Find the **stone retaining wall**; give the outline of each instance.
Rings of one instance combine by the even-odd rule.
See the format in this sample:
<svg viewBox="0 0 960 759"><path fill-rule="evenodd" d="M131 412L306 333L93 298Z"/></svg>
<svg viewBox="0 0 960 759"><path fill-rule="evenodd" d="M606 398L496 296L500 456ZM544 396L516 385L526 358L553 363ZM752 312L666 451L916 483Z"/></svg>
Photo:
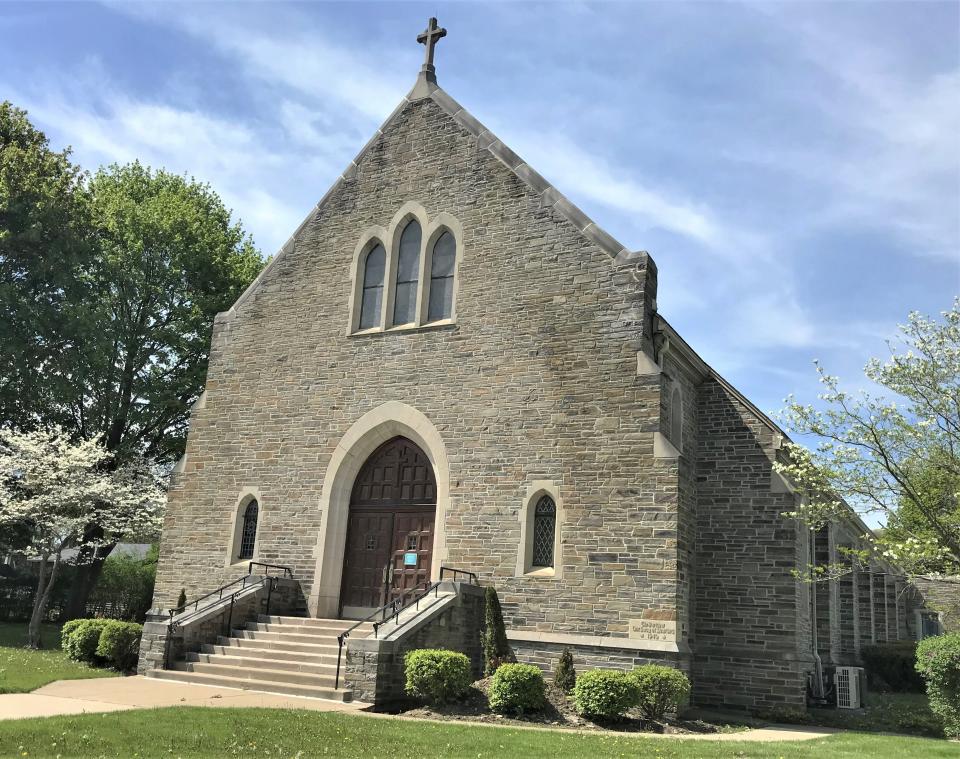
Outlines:
<svg viewBox="0 0 960 759"><path fill-rule="evenodd" d="M408 651L425 648L447 649L462 652L471 659L473 680L482 677L482 638L484 615L484 593L482 587L460 583L450 583L457 594L436 613L424 612L423 617L410 625L409 632L401 634L398 639L348 639L344 675L344 687L351 689L355 699L379 705L403 699L405 682L404 657Z"/></svg>

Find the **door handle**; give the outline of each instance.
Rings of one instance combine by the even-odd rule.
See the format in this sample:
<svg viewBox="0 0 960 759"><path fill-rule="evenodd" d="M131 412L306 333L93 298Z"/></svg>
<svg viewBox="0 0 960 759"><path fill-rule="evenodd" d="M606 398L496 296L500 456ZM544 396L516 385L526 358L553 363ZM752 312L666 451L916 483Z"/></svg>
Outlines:
<svg viewBox="0 0 960 759"><path fill-rule="evenodd" d="M388 585L392 583L394 572L394 568L392 562L389 566L388 564L386 579Z"/></svg>

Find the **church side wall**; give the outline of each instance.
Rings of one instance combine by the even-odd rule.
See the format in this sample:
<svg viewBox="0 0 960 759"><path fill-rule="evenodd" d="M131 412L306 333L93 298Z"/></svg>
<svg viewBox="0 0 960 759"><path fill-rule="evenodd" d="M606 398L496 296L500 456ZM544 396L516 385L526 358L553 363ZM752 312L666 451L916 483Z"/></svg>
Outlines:
<svg viewBox="0 0 960 759"><path fill-rule="evenodd" d="M700 386L698 406L700 433L697 467L696 616L693 645L694 700L698 703L759 710L780 706L805 706L806 672L811 668L809 599L790 572L804 560L803 532L781 514L792 509L793 495L771 489L771 469L776 441L773 432L718 382L710 377Z"/></svg>
<svg viewBox="0 0 960 759"><path fill-rule="evenodd" d="M205 403L192 417L185 470L171 489L154 604L170 607L183 587L190 599L244 573L246 564L227 561L236 504L252 488L259 494L260 520L255 559L292 566L308 599L315 580L324 478L335 447L359 417L388 401L403 402L423 414L440 434L449 464L445 530L446 552L433 561L480 572L481 581L497 586L510 630L627 637L636 619L675 619L686 600L677 583L677 465L653 459L653 433L659 428L660 384L656 378L637 375L637 350L646 343L652 297L634 263L621 267L550 207L430 100L411 103L364 155L354 178L342 184L267 274L256 293L215 327ZM347 336L351 262L362 231L388 225L399 208L412 199L430 215L452 214L463 228L455 324L426 329ZM518 576L522 506L532 482L554 482L559 494L561 542L555 576Z"/></svg>

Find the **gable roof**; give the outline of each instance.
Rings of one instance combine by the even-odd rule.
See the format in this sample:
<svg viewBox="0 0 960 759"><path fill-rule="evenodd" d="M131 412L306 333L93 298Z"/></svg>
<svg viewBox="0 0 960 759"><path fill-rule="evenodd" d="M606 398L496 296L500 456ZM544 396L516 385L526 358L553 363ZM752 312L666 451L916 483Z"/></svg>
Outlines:
<svg viewBox="0 0 960 759"><path fill-rule="evenodd" d="M625 263L633 259L643 259L649 256L646 251L630 251L598 225L442 89L437 85L434 76L421 71L412 90L408 93L316 205L310 211L288 240L225 314L217 318L230 318L235 310L254 294L268 273L282 256L291 250L297 237L324 206L335 191L355 177L360 163L368 151L381 137L403 110L412 102L430 99L476 139L478 149L485 150L504 165L519 179L540 196L541 208L551 208L575 226L583 235L609 255L615 264Z"/></svg>

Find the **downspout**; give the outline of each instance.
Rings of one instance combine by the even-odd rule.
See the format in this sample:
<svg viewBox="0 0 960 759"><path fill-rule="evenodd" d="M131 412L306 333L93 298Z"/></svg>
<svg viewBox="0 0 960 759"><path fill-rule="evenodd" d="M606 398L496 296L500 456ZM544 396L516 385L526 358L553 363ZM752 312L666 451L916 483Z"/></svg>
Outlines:
<svg viewBox="0 0 960 759"><path fill-rule="evenodd" d="M810 530L810 560L808 567L810 575L811 593L812 650L815 666L815 674L813 688L814 699L825 700L825 693L823 683L823 671L822 662L818 650L818 644L817 591L817 584L814 569L814 565L816 558L816 531Z"/></svg>

